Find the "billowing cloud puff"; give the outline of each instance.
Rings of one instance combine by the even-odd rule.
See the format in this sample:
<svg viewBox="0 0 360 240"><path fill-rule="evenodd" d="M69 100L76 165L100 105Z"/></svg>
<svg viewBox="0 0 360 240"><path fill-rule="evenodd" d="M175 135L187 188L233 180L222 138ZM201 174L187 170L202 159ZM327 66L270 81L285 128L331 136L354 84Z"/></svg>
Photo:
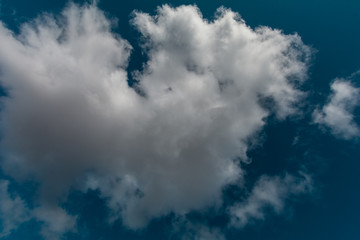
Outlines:
<svg viewBox="0 0 360 240"><path fill-rule="evenodd" d="M288 199L292 197L312 191L313 186L311 177L301 172L299 177L287 174L283 177L275 176L276 177L262 176L257 182L246 200L236 204L229 209L232 225L238 227L242 227L255 220L264 220L266 210L271 210L279 215L282 212Z"/></svg>
<svg viewBox="0 0 360 240"><path fill-rule="evenodd" d="M1 165L7 173L18 179L33 177L41 184L41 202L50 205L68 192L71 187L82 189L98 189L103 197L107 198L115 219L121 217L128 228L144 227L150 219L171 213L183 214L193 210L221 204L223 186L230 184L240 184L243 175L239 161L246 161L248 143L264 126L266 117L273 112L281 119L295 113L297 103L303 94L297 87L305 79L310 49L304 45L298 35L285 35L281 31L263 27L252 29L235 13L228 9L220 8L214 21L203 19L199 10L193 6L182 6L175 9L165 5L159 8L155 17L136 11L132 23L143 36L143 47L148 56L143 70L131 73L139 82L135 89L128 86L126 69L131 50L129 43L111 30L112 24L95 5L78 6L70 4L59 18L45 15L22 26L20 34L16 35L0 24L0 80L9 95L2 99L1 123L3 160ZM40 211L37 215L46 219L48 215ZM71 229L71 224L63 228Z"/></svg>
<svg viewBox="0 0 360 240"><path fill-rule="evenodd" d="M346 139L351 139L360 136L360 132L359 128L354 120L353 112L356 106L360 105L360 89L353 86L350 81L343 79L336 79L331 85L332 94L330 95L327 103L320 109L316 109L313 114L314 122L325 126L329 128L334 135Z"/></svg>

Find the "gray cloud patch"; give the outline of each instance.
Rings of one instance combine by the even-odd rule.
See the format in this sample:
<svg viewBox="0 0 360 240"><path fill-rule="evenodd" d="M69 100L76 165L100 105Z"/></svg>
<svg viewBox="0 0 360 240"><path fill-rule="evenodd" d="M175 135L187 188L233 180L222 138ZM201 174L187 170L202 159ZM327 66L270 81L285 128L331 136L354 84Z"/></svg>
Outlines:
<svg viewBox="0 0 360 240"><path fill-rule="evenodd" d="M34 209L28 207L25 200L18 196L16 192L13 193L9 191L9 181L1 179L0 184L0 238L7 237L22 224L32 219L41 222L41 235L46 239L59 239L64 233L75 230L76 217L68 215L68 213L59 207L42 205Z"/></svg>
<svg viewBox="0 0 360 240"><path fill-rule="evenodd" d="M9 182L6 180L0 180L0 216L1 224L0 238L6 237L10 234L12 230L16 229L19 225L26 221L30 219L30 213L26 206L26 204L20 197L16 195L12 196L11 195L8 190Z"/></svg>
<svg viewBox="0 0 360 240"><path fill-rule="evenodd" d="M164 216L169 213L182 214L209 206L221 205L223 187L229 184L242 184L243 171L237 159L246 160L247 142L263 129L266 117L272 113L261 103L260 99L271 99L277 116L280 120L296 112L296 105L304 94L296 87L306 79L308 59L312 51L304 45L298 35L285 35L280 31L265 27L251 29L236 13L220 7L215 21L204 20L199 10L193 6L183 6L176 8L165 6L158 8L157 15L151 16L145 13L136 12L131 24L143 34L145 42L143 46L149 58L144 70L135 74L144 95L140 95L127 84L127 66L131 50L130 44L111 31L111 23L95 5L78 6L71 3L58 19L45 15L22 26L20 35L15 35L1 23L0 28L0 79L3 86L8 90L9 96L2 99L1 126L2 136L1 147L4 153L2 167L7 173L20 180L34 176L41 185L41 202L48 207L66 194L72 186L84 190L98 188L102 196L107 198L115 219L121 217L127 226L134 229L144 227L152 218ZM38 216L46 219L48 215L39 210ZM71 229L72 225L65 225L63 229Z"/></svg>
<svg viewBox="0 0 360 240"><path fill-rule="evenodd" d="M174 220L172 224L173 228L173 231L177 234L181 235L181 240L193 240L191 239L198 240L224 240L226 239L224 235L221 231L221 229L216 228L212 228L208 226L201 224L192 222L185 217L183 216L179 216Z"/></svg>

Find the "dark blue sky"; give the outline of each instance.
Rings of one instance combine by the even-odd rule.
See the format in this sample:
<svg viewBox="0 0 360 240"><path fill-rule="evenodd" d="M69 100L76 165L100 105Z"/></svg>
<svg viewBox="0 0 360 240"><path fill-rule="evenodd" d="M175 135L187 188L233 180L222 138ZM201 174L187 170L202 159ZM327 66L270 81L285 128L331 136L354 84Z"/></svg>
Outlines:
<svg viewBox="0 0 360 240"><path fill-rule="evenodd" d="M326 103L330 90L330 83L336 78L349 76L360 69L360 11L360 2L355 0L344 1L338 0L322 1L251 0L243 1L166 1L134 0L124 3L119 1L101 0L98 5L107 15L118 18L118 25L114 30L130 43L134 49L131 55L128 72L140 70L146 59L140 47L140 34L129 24L133 10L137 9L154 15L156 7L166 3L174 7L184 4L196 4L205 18L212 19L217 8L222 5L238 12L250 27L255 28L262 25L280 29L286 34L298 33L305 44L313 48L314 52L308 72L310 76L302 88L310 95L304 100L302 110L304 114L299 118L292 118L281 121L272 116L268 117L267 123L262 133L263 143L248 151L248 156L252 157L252 163L243 166L246 171L246 189L251 189L260 176L265 175L275 176L298 172L302 168L312 176L314 189L311 193L286 199L287 204L281 214L276 214L270 209L265 209L265 220L256 220L243 228L228 227L229 218L225 208L245 195L243 188L229 186L223 190L224 203L220 210L208 209L201 211L190 212L186 217L192 222L220 229L227 239L264 239L273 240L322 239L335 240L339 239L354 240L360 239L360 178L358 172L360 168L360 151L358 138L345 140L332 135L329 131L322 131L316 124L312 124L312 112L316 105ZM111 224L107 223L110 211L106 206L106 199L100 197L97 189L86 193L74 190L69 193L69 200L61 206L70 213L78 215L77 232L64 234L63 239L180 239L186 230L173 230L174 214L152 220L146 229L133 231L126 228L120 218ZM56 1L34 0L30 2L18 0L0 0L0 20L16 33L20 25L44 12L59 13L68 1ZM42 239L40 233L40 223L35 220L31 220L22 224L10 234L0 239L16 240L21 239ZM11 180L9 191L20 195L31 206L36 194L37 184L31 181L21 182L15 181L7 173L3 173L3 178ZM359 109L355 109L355 122L359 123ZM360 86L359 79L352 78L353 86ZM299 139L297 144L293 144L295 136Z"/></svg>

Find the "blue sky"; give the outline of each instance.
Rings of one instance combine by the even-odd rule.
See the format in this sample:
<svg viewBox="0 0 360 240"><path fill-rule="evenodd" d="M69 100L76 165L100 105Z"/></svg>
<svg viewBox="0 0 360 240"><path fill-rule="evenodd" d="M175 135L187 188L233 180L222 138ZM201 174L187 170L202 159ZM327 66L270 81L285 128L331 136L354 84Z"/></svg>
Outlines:
<svg viewBox="0 0 360 240"><path fill-rule="evenodd" d="M126 3L104 0L97 3L58 1L54 2L35 0L30 4L19 0L0 0L0 45L1 121L0 239L217 239L359 239L360 194L359 161L360 47L358 1L235 1L133 1Z"/></svg>

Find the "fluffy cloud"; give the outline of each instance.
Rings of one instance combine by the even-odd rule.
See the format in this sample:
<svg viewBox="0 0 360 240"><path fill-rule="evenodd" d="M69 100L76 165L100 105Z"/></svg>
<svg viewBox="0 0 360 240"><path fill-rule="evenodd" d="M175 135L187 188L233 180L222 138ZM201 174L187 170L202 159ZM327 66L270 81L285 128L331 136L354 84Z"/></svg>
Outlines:
<svg viewBox="0 0 360 240"><path fill-rule="evenodd" d="M339 137L346 139L351 139L360 136L360 132L359 128L355 122L353 112L356 106L360 105L360 89L355 87L348 81L344 79L336 79L331 85L332 94L330 95L327 103L320 109L316 109L313 114L314 122L325 126L329 128L333 134Z"/></svg>
<svg viewBox="0 0 360 240"><path fill-rule="evenodd" d="M41 183L41 203L52 204L67 193L72 186L87 189L98 189L107 198L115 219L121 216L127 226L134 229L145 226L149 220L172 212L182 214L194 210L221 204L223 186L230 184L240 184L243 174L238 159L245 161L248 143L264 126L266 117L273 112L282 119L296 112L296 105L303 94L297 87L305 79L310 49L304 45L298 35L285 35L281 31L263 27L252 29L235 13L228 9L220 8L212 22L203 19L199 10L193 6L183 6L176 8L165 6L158 8L157 15L153 16L136 11L132 23L144 37L143 47L149 59L144 66L144 70L132 73L139 83L134 89L128 86L126 69L131 49L129 43L111 31L112 23L95 5L78 6L71 3L58 18L46 15L23 25L18 36L0 24L0 80L9 95L2 99L1 123L3 160L1 165L7 173L18 179L34 177ZM38 215L46 219L48 215L40 211ZM71 229L71 225L63 229Z"/></svg>
<svg viewBox="0 0 360 240"><path fill-rule="evenodd" d="M26 201L16 194L9 191L9 187L10 182L7 180L0 180L0 225L1 227L0 238L10 235L12 231L18 228L22 224L32 219L41 222L41 234L46 240L58 239L64 233L75 230L76 217L68 215L64 210L56 206L49 206L43 205L35 209L31 209L27 206Z"/></svg>
<svg viewBox="0 0 360 240"><path fill-rule="evenodd" d="M311 177L307 174L301 173L300 176L295 176L287 174L283 177L275 176L276 177L263 176L258 180L251 192L245 201L238 203L229 209L232 225L238 227L242 227L255 220L261 220L265 218L266 209L271 210L279 215L284 208L285 205L288 198L298 195L310 192L312 190L313 186Z"/></svg>
<svg viewBox="0 0 360 240"><path fill-rule="evenodd" d="M26 221L30 219L30 213L25 203L19 196L15 195L11 195L8 190L9 182L6 180L0 180L0 217L1 227L0 238L6 237L10 234L12 230L16 229L19 225Z"/></svg>
<svg viewBox="0 0 360 240"><path fill-rule="evenodd" d="M75 231L76 221L76 217L68 215L68 213L62 209L58 207L50 206L41 206L41 207L34 209L32 213L33 217L42 223L41 234L44 238L48 240L52 240L59 239L61 235L67 232Z"/></svg>

